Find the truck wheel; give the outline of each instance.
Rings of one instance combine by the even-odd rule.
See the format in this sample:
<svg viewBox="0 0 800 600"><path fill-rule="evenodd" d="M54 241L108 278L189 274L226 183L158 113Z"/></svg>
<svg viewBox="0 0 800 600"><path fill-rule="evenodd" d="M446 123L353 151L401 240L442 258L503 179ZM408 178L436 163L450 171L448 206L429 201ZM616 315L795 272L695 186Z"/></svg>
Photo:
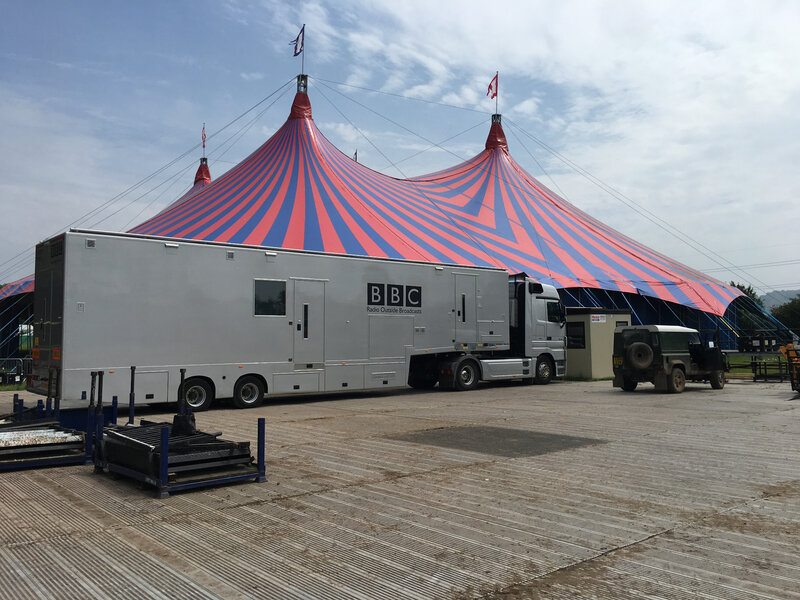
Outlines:
<svg viewBox="0 0 800 600"><path fill-rule="evenodd" d="M549 357L546 356L537 358L535 381L538 384L547 384L552 380L554 368L552 361Z"/></svg>
<svg viewBox="0 0 800 600"><path fill-rule="evenodd" d="M622 384L621 386L622 390L630 392L634 391L637 387L638 382L627 378L623 378Z"/></svg>
<svg viewBox="0 0 800 600"><path fill-rule="evenodd" d="M646 369L652 364L654 356L653 350L651 346L643 342L635 342L627 349L627 356L629 365L635 369L641 370Z"/></svg>
<svg viewBox="0 0 800 600"><path fill-rule="evenodd" d="M464 359L458 363L455 375L455 385L457 390L462 391L467 391L475 389L477 387L480 377L479 369L477 363L471 359Z"/></svg>
<svg viewBox="0 0 800 600"><path fill-rule="evenodd" d="M260 379L254 376L244 376L238 380L234 388L233 404L238 408L250 408L258 406L262 404L265 391L264 386Z"/></svg>
<svg viewBox="0 0 800 600"><path fill-rule="evenodd" d="M184 382L185 397L188 405L194 411L203 411L208 409L214 401L214 393L210 384L203 379L195 378L190 378Z"/></svg>
<svg viewBox="0 0 800 600"><path fill-rule="evenodd" d="M714 389L722 389L725 384L725 376L724 372L720 370L721 371L715 371L711 373L710 378L711 387Z"/></svg>
<svg viewBox="0 0 800 600"><path fill-rule="evenodd" d="M667 378L667 391L670 393L682 393L684 390L686 381L684 371L679 367L674 367L671 374Z"/></svg>

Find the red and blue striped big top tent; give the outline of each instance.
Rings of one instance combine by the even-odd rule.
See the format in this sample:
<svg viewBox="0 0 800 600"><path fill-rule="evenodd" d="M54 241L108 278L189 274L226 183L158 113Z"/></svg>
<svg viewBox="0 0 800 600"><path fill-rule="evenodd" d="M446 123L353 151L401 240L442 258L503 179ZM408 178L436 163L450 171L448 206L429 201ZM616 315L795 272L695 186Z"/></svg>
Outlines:
<svg viewBox="0 0 800 600"><path fill-rule="evenodd" d="M513 273L522 272L559 288L584 288L640 294L721 316L740 291L677 262L617 232L553 193L520 167L510 154L499 116L494 116L484 151L466 162L439 172L410 179L395 179L372 170L340 152L316 129L307 93L297 92L287 122L256 151L224 175L131 230L132 233L340 253L474 265L500 266Z"/></svg>

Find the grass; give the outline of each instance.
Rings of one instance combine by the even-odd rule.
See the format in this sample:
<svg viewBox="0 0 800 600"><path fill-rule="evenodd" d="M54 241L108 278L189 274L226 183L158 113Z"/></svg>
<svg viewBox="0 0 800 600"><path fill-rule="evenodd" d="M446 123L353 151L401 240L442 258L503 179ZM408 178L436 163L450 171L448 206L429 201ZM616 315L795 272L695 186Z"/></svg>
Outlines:
<svg viewBox="0 0 800 600"><path fill-rule="evenodd" d="M727 355L731 367L736 368L750 368L753 357L755 357L755 361L774 362L786 362L783 356L779 354L761 354L757 353L753 354L747 353L730 353Z"/></svg>
<svg viewBox="0 0 800 600"><path fill-rule="evenodd" d="M14 384L0 385L0 391L21 391L26 389L26 384L23 382L18 384Z"/></svg>

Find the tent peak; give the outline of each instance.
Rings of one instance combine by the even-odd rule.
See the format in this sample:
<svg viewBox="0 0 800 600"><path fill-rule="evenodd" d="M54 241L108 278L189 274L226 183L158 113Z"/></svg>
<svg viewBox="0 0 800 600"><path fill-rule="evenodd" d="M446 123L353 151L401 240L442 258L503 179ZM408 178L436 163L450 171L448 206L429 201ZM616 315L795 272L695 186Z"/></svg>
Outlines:
<svg viewBox="0 0 800 600"><path fill-rule="evenodd" d="M487 138L485 146L486 150L492 150L496 148L499 148L508 154L508 144L502 127L500 114L492 114L492 122L489 134Z"/></svg>
<svg viewBox="0 0 800 600"><path fill-rule="evenodd" d="M194 183L196 186L199 182L204 186L209 184L211 181L211 177L207 162L207 158L203 156L200 160L200 164L197 171L195 176Z"/></svg>
<svg viewBox="0 0 800 600"><path fill-rule="evenodd" d="M308 84L307 79L307 75L301 74L297 76L297 92L290 111L289 119L312 119L312 112L310 102L307 93Z"/></svg>

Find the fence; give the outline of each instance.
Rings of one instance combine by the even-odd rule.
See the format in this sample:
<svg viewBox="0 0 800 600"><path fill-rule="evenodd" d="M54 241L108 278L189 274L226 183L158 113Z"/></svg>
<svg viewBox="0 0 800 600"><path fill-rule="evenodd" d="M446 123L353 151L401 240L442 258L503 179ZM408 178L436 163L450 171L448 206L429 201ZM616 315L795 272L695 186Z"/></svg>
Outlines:
<svg viewBox="0 0 800 600"><path fill-rule="evenodd" d="M19 383L24 380L26 376L32 373L32 358L4 358L0 360L0 385Z"/></svg>

